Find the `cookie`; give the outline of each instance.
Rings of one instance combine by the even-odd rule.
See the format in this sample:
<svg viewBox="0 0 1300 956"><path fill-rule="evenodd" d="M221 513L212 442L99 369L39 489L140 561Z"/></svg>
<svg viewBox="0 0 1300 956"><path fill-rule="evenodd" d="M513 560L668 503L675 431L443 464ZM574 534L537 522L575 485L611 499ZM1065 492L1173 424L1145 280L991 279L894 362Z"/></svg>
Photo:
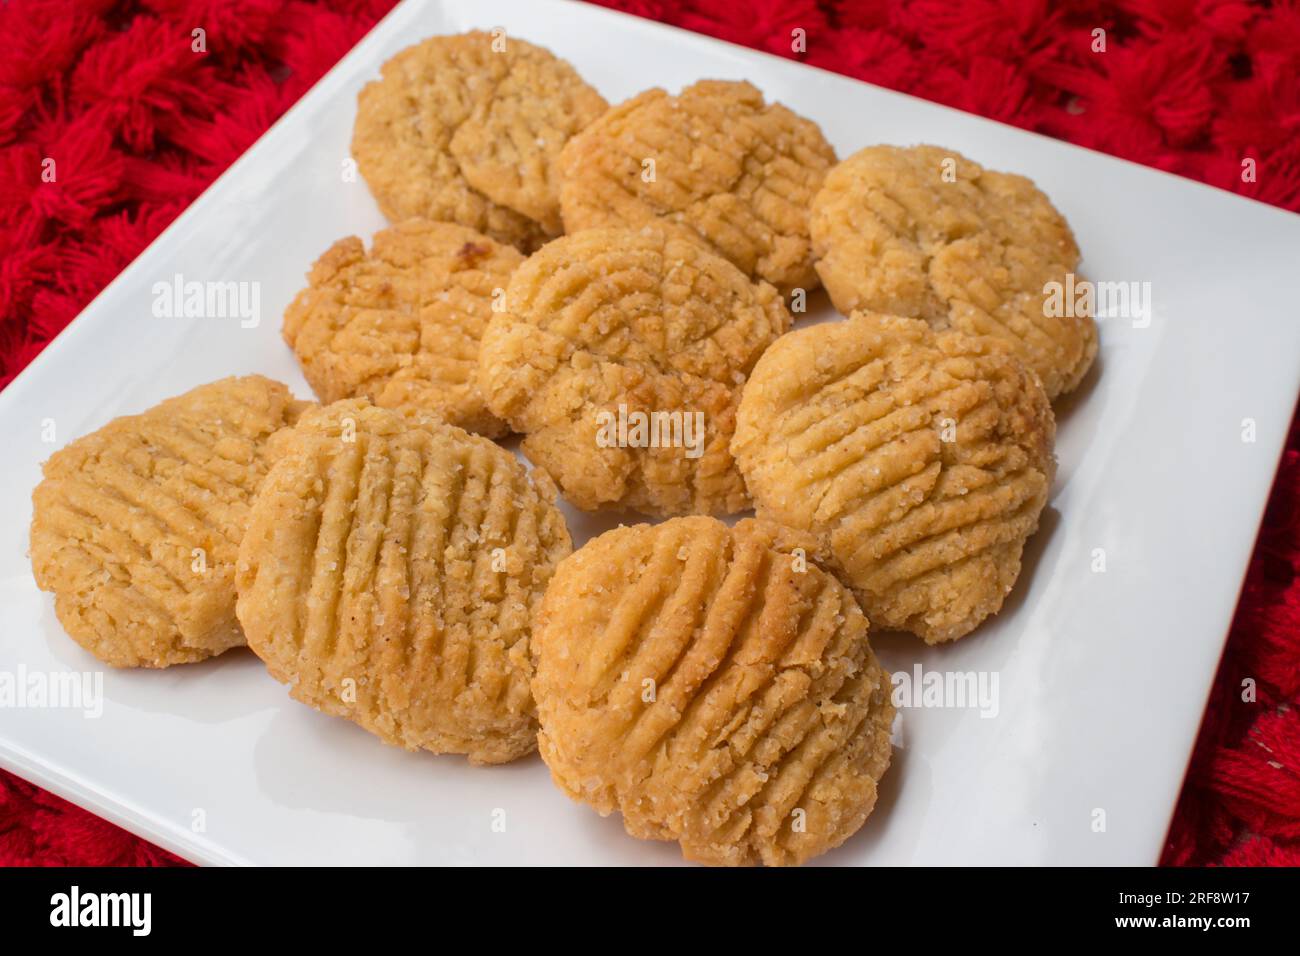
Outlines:
<svg viewBox="0 0 1300 956"><path fill-rule="evenodd" d="M1053 315L1047 284L1064 283L1079 263L1079 252L1068 224L1040 190L1024 177L987 170L956 152L931 146L912 147L876 146L861 150L833 168L812 204L811 229L819 276L837 308L846 314L857 309L925 319L934 327L1002 338L1042 380L1051 400L1076 388L1090 367L1098 349L1096 324L1090 315Z"/></svg>
<svg viewBox="0 0 1300 956"><path fill-rule="evenodd" d="M534 639L537 667L533 685L540 716L539 750L559 788L603 814L619 811L629 834L642 839L677 840L688 859L715 865L795 865L841 844L861 826L876 802L877 784L890 761L890 680L868 647L868 623L850 592L791 546L782 528L748 519L730 529L714 518L692 517L607 531L562 562L544 599Z"/></svg>
<svg viewBox="0 0 1300 956"><path fill-rule="evenodd" d="M293 697L324 712L348 718L392 745L441 753L465 753L474 764L507 762L535 749L536 717L529 689L531 616L556 563L570 551L570 539L546 479L533 484L516 458L488 440L433 419L422 421L357 400L346 400L309 412L279 445L279 455L253 505L237 568L238 614L250 646Z"/></svg>
<svg viewBox="0 0 1300 956"><path fill-rule="evenodd" d="M189 391L138 415L120 417L55 453L43 466L43 479L34 491L30 552L37 587L54 593L56 615L69 635L100 660L117 667L162 667L201 660L245 643L235 615L234 564L253 495L267 470L267 438L297 418L305 404L295 400L285 386L260 376L224 379Z"/></svg>
<svg viewBox="0 0 1300 956"><path fill-rule="evenodd" d="M498 33L474 31L460 35L433 37L406 49L383 65L380 78L361 90L351 149L360 170L385 215L393 222L416 217L456 222L527 251L563 230L559 212L557 163L560 150L572 135L602 114L608 104L568 64L541 47Z"/></svg>
<svg viewBox="0 0 1300 956"><path fill-rule="evenodd" d="M283 335L300 360L305 376L323 403L360 396L378 405L440 415L451 423L489 437L505 434L506 424L488 410L477 385L479 339L492 313L494 297L503 296L511 273L524 259L517 250L457 224L412 219L376 234L369 254L358 237L338 240L313 266L306 287L284 313Z"/></svg>
<svg viewBox="0 0 1300 956"><path fill-rule="evenodd" d="M1024 542L1036 529L1054 474L1054 417L1040 382L1001 341L933 330L921 320L857 313L846 321L807 328L781 338L760 360L742 395L732 447L755 501L758 515L816 535L858 597L873 626L911 631L931 644L961 638L999 608L1018 577Z"/></svg>
<svg viewBox="0 0 1300 956"><path fill-rule="evenodd" d="M813 269L808 224L810 202L837 157L815 124L779 104L766 104L760 91L748 83L707 79L685 88L677 97L653 88L615 107L571 139L559 158L562 175L560 198L565 228L570 232L596 226L633 225L660 218L689 229L751 276L773 283L785 295L795 288L814 289L818 281Z"/></svg>
<svg viewBox="0 0 1300 956"><path fill-rule="evenodd" d="M728 448L741 384L763 350L789 327L790 318L776 290L766 283L752 283L739 269L684 233L654 225L635 230L615 228L583 231L551 242L516 270L508 286L505 310L492 318L480 346L480 386L491 410L524 434L523 449L533 463L553 476L568 500L583 509L625 507L656 515L735 512L749 507L749 499Z"/></svg>

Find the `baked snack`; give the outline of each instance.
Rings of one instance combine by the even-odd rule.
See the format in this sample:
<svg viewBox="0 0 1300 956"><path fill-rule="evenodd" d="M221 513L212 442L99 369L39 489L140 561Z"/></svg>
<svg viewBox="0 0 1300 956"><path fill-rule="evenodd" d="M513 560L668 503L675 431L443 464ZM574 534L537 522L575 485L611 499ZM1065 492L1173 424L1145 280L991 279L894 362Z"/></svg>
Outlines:
<svg viewBox="0 0 1300 956"><path fill-rule="evenodd" d="M1079 252L1068 224L1043 193L1024 177L987 170L956 152L932 146L870 146L834 167L812 203L811 230L818 272L836 307L845 314L858 309L926 319L933 327L1003 338L1042 380L1051 400L1076 388L1098 352L1097 332L1093 316L1048 308L1048 283L1064 283L1079 263Z"/></svg>
<svg viewBox="0 0 1300 956"><path fill-rule="evenodd" d="M296 699L327 713L348 718L389 743L411 749L467 754L472 763L503 763L535 749L536 717L528 686L531 673L528 644L532 613L557 562L571 551L569 536L545 478L534 484L514 457L488 440L433 419L422 421L356 399L310 411L279 444L279 455L253 505L237 568L238 614L252 649Z"/></svg>
<svg viewBox="0 0 1300 956"><path fill-rule="evenodd" d="M1040 382L999 340L933 331L924 321L856 312L846 321L804 329L783 337L760 359L742 396L732 447L761 516L816 534L875 626L908 630L930 643L957 640L998 609L1017 578L1024 541L1035 530L1054 475L1054 417Z"/></svg>
<svg viewBox="0 0 1300 956"><path fill-rule="evenodd" d="M117 418L55 453L43 466L43 479L33 493L30 554L37 587L54 593L56 614L69 636L105 663L120 667L162 667L201 660L245 643L235 615L234 565L252 497L267 470L267 438L298 417L305 403L296 401L284 385L259 376L222 379L168 400L141 414Z"/></svg>
<svg viewBox="0 0 1300 956"><path fill-rule="evenodd" d="M503 296L511 273L524 259L518 251L461 225L410 219L376 234L369 254L356 236L339 240L313 265L307 284L284 313L283 336L301 361L305 377L323 403L361 396L378 405L436 414L453 424L493 438L506 432L505 424L488 410L477 385L479 339L492 313L494 298Z"/></svg>
<svg viewBox="0 0 1300 956"><path fill-rule="evenodd" d="M582 508L625 507L656 515L735 512L748 507L749 500L728 448L741 384L763 350L789 327L790 318L775 288L765 283L753 284L740 270L684 233L651 224L636 230L616 228L588 230L555 240L529 258L513 275L506 296L506 311L493 316L480 346L480 386L491 410L525 435L523 447L530 460L553 477L571 502Z"/></svg>
<svg viewBox="0 0 1300 956"><path fill-rule="evenodd" d="M556 163L561 148L573 134L600 115L608 104L566 62L538 46L505 35L474 31L459 35L432 37L397 54L381 67L381 79L371 82L360 92L352 148L360 170L385 215L392 221L418 217L456 222L528 251L561 231Z"/></svg>
<svg viewBox="0 0 1300 956"><path fill-rule="evenodd" d="M618 810L631 836L679 841L686 858L715 865L795 865L839 845L859 828L875 804L878 781L890 762L891 682L868 646L868 623L849 591L801 554L782 528L748 519L730 529L714 518L694 517L612 530L591 541L560 564L542 605L534 638L537 671L533 683L541 724L539 749L559 788L605 815Z"/></svg>
<svg viewBox="0 0 1300 956"><path fill-rule="evenodd" d="M692 84L675 97L653 88L613 108L570 140L561 155L561 205L566 231L602 226L629 225L660 219L688 228L751 276L771 282L783 293L816 287L808 229L808 206L836 157L817 125L779 104L766 104L760 90L746 82L707 80Z"/></svg>

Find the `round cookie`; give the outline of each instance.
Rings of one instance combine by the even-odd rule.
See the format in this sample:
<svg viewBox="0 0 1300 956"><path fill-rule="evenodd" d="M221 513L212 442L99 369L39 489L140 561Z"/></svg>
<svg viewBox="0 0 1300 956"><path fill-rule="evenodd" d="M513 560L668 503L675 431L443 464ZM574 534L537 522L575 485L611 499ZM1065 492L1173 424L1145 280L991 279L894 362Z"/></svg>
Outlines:
<svg viewBox="0 0 1300 956"><path fill-rule="evenodd" d="M359 168L385 215L392 221L418 217L456 222L528 251L562 230L559 211L557 159L570 136L603 113L608 104L568 64L541 47L505 35L474 31L459 35L433 37L400 52L381 67L381 79L370 83L360 92L352 148Z"/></svg>
<svg viewBox="0 0 1300 956"><path fill-rule="evenodd" d="M312 410L279 444L279 455L254 503L237 565L238 615L252 649L295 698L326 713L346 717L392 745L441 753L464 753L472 763L504 763L535 749L536 717L529 689L531 615L557 562L571 551L570 539L547 482L532 483L517 459L488 440L435 420L420 421L355 399Z"/></svg>
<svg viewBox="0 0 1300 956"><path fill-rule="evenodd" d="M860 151L833 168L812 203L811 232L820 277L837 308L845 314L860 309L924 319L934 327L1003 338L1041 379L1051 400L1074 389L1091 366L1098 348L1096 324L1090 315L1052 315L1048 300L1047 283L1063 283L1079 264L1079 252L1068 224L1043 193L1024 177L990 171L953 151L931 146L912 147L874 146Z"/></svg>
<svg viewBox="0 0 1300 956"><path fill-rule="evenodd" d="M538 667L533 683L541 725L538 747L559 788L605 815L619 810L628 833L642 839L678 840L686 858L715 865L795 865L841 844L860 827L876 803L877 783L890 761L890 680L869 649L867 621L849 591L807 559L783 528L749 519L730 529L714 518L693 517L613 530L594 539L561 563L541 607L533 644Z"/></svg>
<svg viewBox="0 0 1300 956"><path fill-rule="evenodd" d="M736 512L749 507L749 497L728 448L741 385L761 352L789 327L790 319L775 288L765 283L754 284L738 269L688 235L656 224L634 230L613 228L584 231L555 240L529 258L511 277L504 311L493 316L480 346L480 385L491 410L524 434L523 449L532 462L554 478L569 501L582 508L625 507L656 515Z"/></svg>
<svg viewBox="0 0 1300 956"><path fill-rule="evenodd" d="M101 660L116 667L162 667L206 659L245 642L235 615L234 564L253 495L268 469L267 438L297 418L305 404L295 400L284 385L259 376L223 379L165 401L140 415L120 417L55 453L43 466L43 479L34 491L30 554L37 587L54 593L56 614L69 636Z"/></svg>
<svg viewBox="0 0 1300 956"><path fill-rule="evenodd" d="M369 254L356 236L339 240L313 265L307 284L284 313L283 336L300 360L305 376L323 403L361 396L380 406L435 413L451 423L492 438L506 433L506 425L488 410L477 385L479 339L492 313L494 296L503 296L511 273L524 259L516 249L454 223L409 220L376 234Z"/></svg>
<svg viewBox="0 0 1300 956"><path fill-rule="evenodd" d="M632 225L660 218L688 228L751 276L771 282L783 293L817 287L808 229L808 206L837 157L815 124L779 104L766 104L760 91L747 82L705 80L688 87L675 97L653 88L613 108L569 141L561 156L562 183L560 195L565 227L570 232L595 226Z"/></svg>
<svg viewBox="0 0 1300 956"><path fill-rule="evenodd" d="M921 320L857 313L848 320L800 330L782 338L760 359L742 396L732 447L761 516L817 535L876 627L909 630L931 644L961 638L999 608L1019 574L1023 544L1036 528L1054 475L1054 417L1040 381L998 340L934 331Z"/></svg>

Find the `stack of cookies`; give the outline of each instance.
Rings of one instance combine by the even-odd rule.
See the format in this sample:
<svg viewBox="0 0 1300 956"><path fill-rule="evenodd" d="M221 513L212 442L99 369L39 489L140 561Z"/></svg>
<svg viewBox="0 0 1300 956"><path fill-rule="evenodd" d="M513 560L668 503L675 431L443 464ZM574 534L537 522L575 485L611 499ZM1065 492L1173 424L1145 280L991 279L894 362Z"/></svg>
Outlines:
<svg viewBox="0 0 1300 956"><path fill-rule="evenodd" d="M704 80L675 94L653 89L611 108L569 65L541 48L497 31L431 38L396 55L360 94L352 152L390 226L371 239L341 238L319 258L284 317L283 333L321 404L296 401L284 386L257 376L219 381L107 426L53 455L33 498L32 567L70 636L109 665L152 668L197 661L246 643L299 701L353 721L394 745L500 764L539 750L560 789L603 813L620 812L632 836L678 841L688 858L714 864L797 864L842 843L864 823L890 759L891 682L869 647L869 627L905 630L932 644L962 638L1002 607L1054 480L1052 401L1078 387L1097 351L1091 317L1053 315L1044 288L1075 270L1080 256L1067 223L1033 184L936 147L869 146L840 163L818 127L743 82ZM557 501L585 509L630 509L662 521L608 531L574 551ZM846 319L791 331L792 319L820 283ZM517 433L531 470L494 441Z"/></svg>

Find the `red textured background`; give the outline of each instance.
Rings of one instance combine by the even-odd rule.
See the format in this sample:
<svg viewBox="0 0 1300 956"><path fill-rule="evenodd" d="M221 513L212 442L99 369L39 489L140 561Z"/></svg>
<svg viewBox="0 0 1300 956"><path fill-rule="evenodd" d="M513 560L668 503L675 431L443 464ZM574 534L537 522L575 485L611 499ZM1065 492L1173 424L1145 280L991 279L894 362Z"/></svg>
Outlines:
<svg viewBox="0 0 1300 956"><path fill-rule="evenodd" d="M140 0L13 0L0 7L0 387L9 382L121 269L392 6L391 0ZM603 0L603 4L786 56L1078 143L1300 211L1300 0L1269 4L1222 0L1128 0L1124 2L1021 0ZM1294 426L1163 858L1169 864L1300 864L1300 429ZM0 772L0 864L171 864L176 858L8 774ZM807 53L793 55L789 38L796 27L806 32ZM207 53L191 51L191 30L206 30ZM56 160L57 183L41 182L42 161ZM1242 182L1242 160L1256 160L1257 182ZM1106 52L1092 51L1095 28L1106 29ZM1257 701L1241 700L1245 678L1256 682Z"/></svg>

